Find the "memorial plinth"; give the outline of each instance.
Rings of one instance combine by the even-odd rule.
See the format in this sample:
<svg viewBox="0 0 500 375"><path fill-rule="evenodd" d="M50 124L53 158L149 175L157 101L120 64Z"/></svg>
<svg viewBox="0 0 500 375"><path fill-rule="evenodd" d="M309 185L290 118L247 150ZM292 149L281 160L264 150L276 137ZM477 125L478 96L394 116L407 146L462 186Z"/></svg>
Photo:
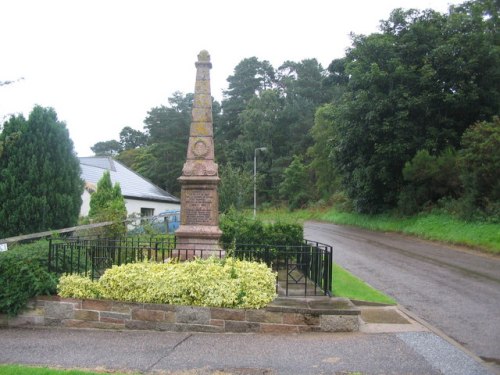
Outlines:
<svg viewBox="0 0 500 375"><path fill-rule="evenodd" d="M181 175L178 179L181 185L181 223L175 234L177 239L176 246L173 256L178 257L182 260L197 257L205 258L214 255L218 257L225 254L219 245L219 239L223 232L219 229L218 200L217 186L219 182L218 167L214 160L213 122L212 117L212 100L210 86L210 70L212 66L209 55L207 51L201 51L195 64L197 69L194 99L192 113L192 119L186 160Z"/></svg>

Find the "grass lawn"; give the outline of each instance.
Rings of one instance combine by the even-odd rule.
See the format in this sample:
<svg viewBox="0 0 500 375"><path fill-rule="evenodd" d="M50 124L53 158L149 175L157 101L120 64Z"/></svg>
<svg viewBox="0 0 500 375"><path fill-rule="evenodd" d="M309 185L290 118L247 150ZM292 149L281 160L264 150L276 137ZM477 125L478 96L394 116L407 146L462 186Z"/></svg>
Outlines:
<svg viewBox="0 0 500 375"><path fill-rule="evenodd" d="M333 268L333 278L332 282L333 286L333 295L339 297L345 297L351 299L363 301L395 305L396 304L395 300L367 284L338 265L334 263Z"/></svg>
<svg viewBox="0 0 500 375"><path fill-rule="evenodd" d="M96 374L100 375L111 372L107 371L95 372L90 371L74 370L67 370L55 369L43 367L34 367L19 365L10 365L0 364L0 375L96 375ZM131 375L136 373L124 373L112 372L112 374L119 375Z"/></svg>

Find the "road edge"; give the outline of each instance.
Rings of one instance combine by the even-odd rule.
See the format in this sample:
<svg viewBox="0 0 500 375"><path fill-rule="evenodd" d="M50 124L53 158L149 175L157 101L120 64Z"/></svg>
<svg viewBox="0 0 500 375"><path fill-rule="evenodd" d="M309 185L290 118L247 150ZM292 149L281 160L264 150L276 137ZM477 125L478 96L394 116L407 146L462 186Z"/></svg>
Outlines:
<svg viewBox="0 0 500 375"><path fill-rule="evenodd" d="M440 329L434 326L406 308L398 303L397 307L400 311L426 328L430 331L443 339L455 347L460 350L480 364L482 365L497 375L500 375L500 370L493 365L485 361L477 355L449 336Z"/></svg>

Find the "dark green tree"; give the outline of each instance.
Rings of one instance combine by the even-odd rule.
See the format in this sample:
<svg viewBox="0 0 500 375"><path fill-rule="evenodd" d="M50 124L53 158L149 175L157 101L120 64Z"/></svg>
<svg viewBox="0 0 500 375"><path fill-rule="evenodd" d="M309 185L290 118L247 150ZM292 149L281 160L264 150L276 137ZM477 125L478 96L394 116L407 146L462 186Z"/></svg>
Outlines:
<svg viewBox="0 0 500 375"><path fill-rule="evenodd" d="M103 175L97 184L97 190L91 195L90 202L89 218L94 222L104 222L113 221L112 225L94 230L94 234L98 234L105 237L118 237L126 233L126 227L123 221L127 218L127 213L124 199L122 195L120 185L116 182L113 186L109 171L105 171Z"/></svg>
<svg viewBox="0 0 500 375"><path fill-rule="evenodd" d="M290 209L302 208L311 198L309 193L310 187L308 171L306 167L302 161L300 156L294 155L293 160L287 168L283 171L284 178L279 188L281 198L287 202Z"/></svg>
<svg viewBox="0 0 500 375"><path fill-rule="evenodd" d="M331 63L330 70L332 83L344 86L345 90L341 100L335 103L334 130L331 149L336 167L342 172L343 184L356 209L363 212L376 212L396 206L404 182L402 172L405 163L411 160L419 150L428 150L431 155L438 155L448 147L459 149L461 136L470 124L478 120L488 119L499 111L500 63L500 52L498 36L498 10L493 1L469 1L458 7L452 7L448 16L433 11L395 10L381 26L381 33L364 36L353 36L353 46L349 49L345 58Z"/></svg>
<svg viewBox="0 0 500 375"><path fill-rule="evenodd" d="M467 129L462 138L462 149L459 154L460 176L464 185L463 206L463 216L470 218L478 214L493 221L500 221L500 131L500 118L496 115L491 122L479 122Z"/></svg>
<svg viewBox="0 0 500 375"><path fill-rule="evenodd" d="M330 98L330 94L328 90L323 89L323 81L326 72L316 59L308 59L298 62L286 61L278 70L278 84L284 100L282 111L282 122L281 131L286 134L286 154L290 161L293 154L304 155L309 147L314 143L310 132L314 122L314 115L318 106L328 102Z"/></svg>
<svg viewBox="0 0 500 375"><path fill-rule="evenodd" d="M242 170L241 168L233 167L231 163L226 163L228 164L219 167L220 183L218 187L219 203L219 210L222 212L227 212L231 206L239 210L240 210L246 207L250 204L252 198L253 178L251 174Z"/></svg>
<svg viewBox="0 0 500 375"><path fill-rule="evenodd" d="M148 140L147 135L140 131L127 126L122 129L119 135L121 148L123 150L128 150L138 148L146 145Z"/></svg>
<svg viewBox="0 0 500 375"><path fill-rule="evenodd" d="M315 197L322 199L327 199L336 191L340 189L340 177L330 155L330 151L329 142L332 137L334 124L333 120L334 112L334 108L332 104L325 104L317 109L315 117L315 122L313 127L310 132L314 142L312 146L308 149L307 155L311 160L308 166L314 182L316 192Z"/></svg>
<svg viewBox="0 0 500 375"><path fill-rule="evenodd" d="M411 161L406 162L402 172L405 184L401 191L399 199L399 210L405 214L414 214L420 211L425 207L434 205L441 199L445 197L453 198L457 198L461 192L461 184L459 176L459 171L457 163L456 152L451 149L447 149L438 156L431 155L427 150L420 150Z"/></svg>
<svg viewBox="0 0 500 375"><path fill-rule="evenodd" d="M95 156L116 156L116 155L123 150L122 146L119 141L114 140L110 140L108 141L104 141L98 142L91 147L91 149L94 153Z"/></svg>
<svg viewBox="0 0 500 375"><path fill-rule="evenodd" d="M51 108L35 106L27 120L21 115L12 117L6 122L0 135L0 238L67 227L76 225L79 215L83 190L83 182L80 177L80 166L65 124L58 120L56 112Z"/></svg>
<svg viewBox="0 0 500 375"><path fill-rule="evenodd" d="M263 91L274 88L275 84L275 70L267 60L261 61L254 57L244 59L235 67L234 74L227 78L228 84L228 90L224 91L224 98L221 104L223 113L222 120L217 130L217 136L224 141L235 140L241 132L239 116L249 103L251 99Z"/></svg>

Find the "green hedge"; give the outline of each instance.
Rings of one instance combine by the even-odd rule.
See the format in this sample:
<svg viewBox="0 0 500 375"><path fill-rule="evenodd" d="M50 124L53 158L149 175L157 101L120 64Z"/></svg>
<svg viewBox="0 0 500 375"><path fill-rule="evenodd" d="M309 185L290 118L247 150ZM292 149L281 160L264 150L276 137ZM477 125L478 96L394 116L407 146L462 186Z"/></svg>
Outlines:
<svg viewBox="0 0 500 375"><path fill-rule="evenodd" d="M223 233L220 241L225 245L229 245L234 243L241 244L260 244L271 245L294 246L302 244L304 235L303 232L303 226L299 224L295 224L279 222L271 223L265 223L257 219L254 219L244 215L234 209L230 209L228 212L220 216L220 222L219 226Z"/></svg>
<svg viewBox="0 0 500 375"><path fill-rule="evenodd" d="M56 275L48 272L48 257L49 243L46 239L29 244L19 245L14 245L8 250L0 253L0 313L5 313L14 316L25 307L29 299L35 296L40 295L54 294L56 292L57 280Z"/></svg>

